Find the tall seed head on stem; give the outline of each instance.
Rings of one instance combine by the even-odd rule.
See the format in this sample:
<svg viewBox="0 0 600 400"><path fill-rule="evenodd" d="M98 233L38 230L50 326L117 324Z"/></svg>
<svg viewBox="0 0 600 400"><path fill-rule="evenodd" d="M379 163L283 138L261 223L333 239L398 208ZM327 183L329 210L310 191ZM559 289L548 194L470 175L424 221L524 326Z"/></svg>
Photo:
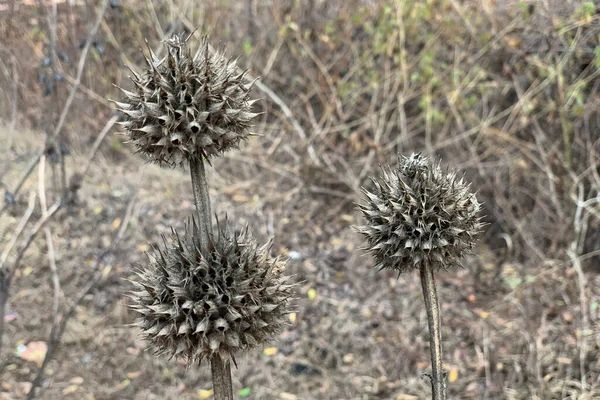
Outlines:
<svg viewBox="0 0 600 400"><path fill-rule="evenodd" d="M455 171L444 171L439 163L418 154L413 154L409 157L399 156L399 165L395 168L384 169L382 179L373 179L374 191L363 190L366 197L366 203L358 206L366 220L366 224L356 228L368 241L367 250L374 256L378 268L395 270L401 273L426 266L436 269L446 269L457 264L460 259L470 252L475 243L482 224L478 215L481 205L470 190L470 185L459 179Z"/></svg>
<svg viewBox="0 0 600 400"><path fill-rule="evenodd" d="M122 89L125 99L115 104L124 115L123 123L129 137L139 152L148 156L151 161L161 164L176 165L192 159L208 159L238 146L241 141L248 138L253 119L260 114L251 112L253 101L248 97L252 84L243 82L247 71L238 73L236 61L228 60L221 52L210 54L206 36L193 57L186 40L176 35L164 42L166 54L161 60L150 50L150 58L145 57L146 69L141 75L132 71L131 79L135 88L133 92Z"/></svg>

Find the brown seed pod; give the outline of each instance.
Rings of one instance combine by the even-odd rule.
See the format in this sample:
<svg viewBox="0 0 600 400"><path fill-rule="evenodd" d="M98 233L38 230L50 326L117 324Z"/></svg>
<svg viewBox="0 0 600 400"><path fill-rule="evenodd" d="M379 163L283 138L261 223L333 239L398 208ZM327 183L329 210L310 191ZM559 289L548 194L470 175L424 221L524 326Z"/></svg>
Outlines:
<svg viewBox="0 0 600 400"><path fill-rule="evenodd" d="M114 102L124 116L122 124L138 152L146 154L152 162L174 166L194 158L207 158L216 156L232 148L238 147L240 142L248 138L253 119L260 114L251 112L253 101L248 97L252 84L243 82L247 71L238 73L236 61L229 60L221 53L209 54L208 39L204 37L197 52L192 56L186 40L176 35L164 42L167 54L160 60L150 49L150 58L145 58L147 66L144 72L140 75L132 71L131 79L136 90L132 92L121 89L125 97L122 102Z"/></svg>
<svg viewBox="0 0 600 400"><path fill-rule="evenodd" d="M157 354L168 354L186 359L190 365L217 356L227 360L237 352L261 345L276 338L282 331L287 320L293 295L293 285L286 283L289 278L283 275L286 261L269 256L270 243L259 248L246 227L241 233L232 233L227 224L219 226L209 249L201 249L195 220L187 224L184 236L179 236L174 230L162 249L156 249L149 255L150 263L137 271L140 280L132 281L136 288L132 295L133 308L139 315L137 325L142 329L144 338L149 341Z"/></svg>
<svg viewBox="0 0 600 400"><path fill-rule="evenodd" d="M401 273L427 265L437 269L445 269L457 265L459 260L471 251L483 225L478 215L481 206L467 184L453 171L443 171L439 162L435 163L419 154L413 154L409 157L400 156L398 168L383 169L383 178L373 180L375 191L363 190L367 201L358 207L366 219L366 224L356 228L368 241L366 248L374 257L378 268L395 270Z"/></svg>

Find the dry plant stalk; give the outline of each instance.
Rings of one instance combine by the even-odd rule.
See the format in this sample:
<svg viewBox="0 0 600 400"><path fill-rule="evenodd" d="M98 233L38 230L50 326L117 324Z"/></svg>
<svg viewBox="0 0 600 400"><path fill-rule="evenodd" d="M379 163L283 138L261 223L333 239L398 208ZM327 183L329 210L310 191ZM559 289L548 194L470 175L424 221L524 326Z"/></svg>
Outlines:
<svg viewBox="0 0 600 400"><path fill-rule="evenodd" d="M456 266L461 258L470 253L483 225L478 215L481 206L467 184L453 171L443 171L440 164L418 154L413 154L409 157L399 157L399 167L384 169L382 179L372 179L376 189L372 192L365 189L366 204L358 206L366 220L366 225L357 227L358 231L364 235L368 244L366 248L373 256L379 269L390 269L401 273L419 270L428 319L432 365L431 383L433 400L446 400L446 374L443 370L442 354L441 323L438 300L435 284L434 272Z"/></svg>
<svg viewBox="0 0 600 400"><path fill-rule="evenodd" d="M258 114L250 111L254 101L249 98L250 85L243 82L247 71L238 72L236 63L218 52L210 54L206 37L193 57L187 45L188 39L174 36L164 42L167 54L160 60L151 49L145 72L141 75L131 71L135 92L123 90L125 101L115 102L125 117L122 123L135 146L153 162L170 166L189 164L197 215L188 222L182 235L173 229L170 238L164 238L164 247L149 254L150 264L138 268L139 281L132 282L137 288L131 295L134 310L139 314L137 325L157 353L184 358L190 364L210 360L215 398L219 400L233 399L230 364L235 361L234 354L263 344L281 333L288 313L293 285L285 284L288 278L283 275L285 261L270 256L271 242L259 247L247 228L233 234L226 220L213 233L210 200L204 163L228 150L238 147L240 142L248 138L252 121Z"/></svg>

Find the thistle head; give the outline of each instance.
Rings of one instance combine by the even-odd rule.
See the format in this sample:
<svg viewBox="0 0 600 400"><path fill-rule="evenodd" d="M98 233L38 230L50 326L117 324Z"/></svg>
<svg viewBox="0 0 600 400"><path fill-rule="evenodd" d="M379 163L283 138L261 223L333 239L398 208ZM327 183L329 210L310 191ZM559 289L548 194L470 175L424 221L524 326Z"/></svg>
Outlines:
<svg viewBox="0 0 600 400"><path fill-rule="evenodd" d="M251 112L253 101L248 97L252 84L243 82L247 71L238 73L236 62L228 59L221 53L210 54L206 36L193 57L186 40L176 35L164 42L166 54L161 60L150 49L150 58L145 57L146 69L141 75L132 71L131 79L135 88L133 92L121 89L124 94L124 101L115 103L124 116L122 124L138 152L146 154L153 162L177 165L194 158L208 158L216 156L232 148L237 148L240 142L248 138L253 119L259 114Z"/></svg>
<svg viewBox="0 0 600 400"><path fill-rule="evenodd" d="M284 277L285 261L269 256L270 243L259 248L246 227L241 233L232 233L227 225L218 227L209 249L201 249L197 227L193 219L186 227L182 237L173 230L163 249L155 249L149 255L150 263L137 272L139 279L131 282L137 287L131 296L134 310L139 314L137 324L157 354L167 354L185 359L190 364L217 357L227 360L237 352L261 345L275 338L283 329L290 306L293 285L286 284L288 277Z"/></svg>
<svg viewBox="0 0 600 400"><path fill-rule="evenodd" d="M382 269L392 269L401 273L426 266L436 269L447 269L458 264L458 261L470 252L474 245L482 225L478 215L481 205L470 190L470 185L458 178L456 171L443 171L440 164L418 154L413 154L409 157L399 156L399 167L384 169L382 179L373 179L374 191L363 190L366 197L364 204L358 206L366 220L366 224L356 228L366 239L368 244L366 248L376 260L376 266Z"/></svg>

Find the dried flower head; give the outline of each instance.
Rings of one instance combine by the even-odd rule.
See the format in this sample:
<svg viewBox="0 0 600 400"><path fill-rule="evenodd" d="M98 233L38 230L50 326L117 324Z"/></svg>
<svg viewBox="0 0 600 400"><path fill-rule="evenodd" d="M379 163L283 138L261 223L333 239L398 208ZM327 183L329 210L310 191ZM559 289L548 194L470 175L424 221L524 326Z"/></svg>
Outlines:
<svg viewBox="0 0 600 400"><path fill-rule="evenodd" d="M161 60L150 50L150 58L145 58L148 68L140 75L134 72L131 78L136 90L132 92L121 89L126 98L123 102L115 102L124 117L122 124L139 152L146 154L153 162L175 165L194 158L215 156L239 145L240 141L248 138L253 119L260 114L251 112L253 101L248 98L252 83L243 83L247 71L238 74L236 61L229 60L221 53L210 54L206 36L193 58L186 40L177 35L165 41L166 54Z"/></svg>
<svg viewBox="0 0 600 400"><path fill-rule="evenodd" d="M138 270L139 280L131 282L137 287L131 296L133 301L132 307L139 315L137 325L143 330L143 337L149 341L157 354L168 354L186 359L189 364L218 356L225 360L233 357L235 352L255 347L273 339L282 332L289 311L293 285L286 284L288 277L283 276L285 261L269 256L270 243L259 248L246 228L238 233L231 233L226 221L224 226L219 226L210 249L201 249L197 224L193 221L186 226L185 234L181 237L173 230L169 240L165 239L165 248L161 250L156 249L149 255L150 264Z"/></svg>
<svg viewBox="0 0 600 400"><path fill-rule="evenodd" d="M419 268L422 264L437 269L446 269L454 265L472 249L482 225L478 216L481 206L474 194L470 192L470 185L459 179L455 171L443 171L439 162L435 163L419 154L413 154L409 157L399 156L399 166L394 169L384 169L382 180L373 180L375 187L374 193L364 190L366 197L366 205L358 205L366 220L366 225L356 228L366 237L368 244L367 249L375 258L377 267L396 270L400 273Z"/></svg>

